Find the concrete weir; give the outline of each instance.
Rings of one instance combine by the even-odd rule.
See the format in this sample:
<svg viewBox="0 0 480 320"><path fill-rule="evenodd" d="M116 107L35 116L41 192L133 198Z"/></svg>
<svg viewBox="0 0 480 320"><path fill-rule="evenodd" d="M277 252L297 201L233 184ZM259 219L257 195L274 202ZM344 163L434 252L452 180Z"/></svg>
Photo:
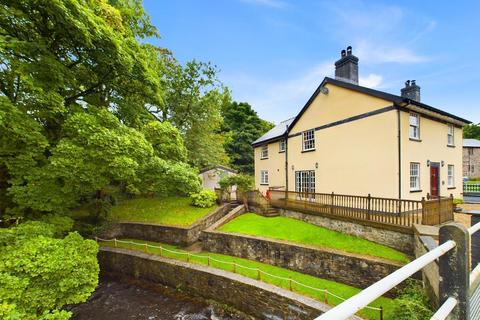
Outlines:
<svg viewBox="0 0 480 320"><path fill-rule="evenodd" d="M225 304L258 319L304 319L312 320L332 307L318 301L278 287L237 274L213 268L164 258L150 254L117 248L101 248L99 254L99 263L103 272L116 273L177 288L196 296L217 301L218 303ZM356 317L352 319L362 319Z"/></svg>

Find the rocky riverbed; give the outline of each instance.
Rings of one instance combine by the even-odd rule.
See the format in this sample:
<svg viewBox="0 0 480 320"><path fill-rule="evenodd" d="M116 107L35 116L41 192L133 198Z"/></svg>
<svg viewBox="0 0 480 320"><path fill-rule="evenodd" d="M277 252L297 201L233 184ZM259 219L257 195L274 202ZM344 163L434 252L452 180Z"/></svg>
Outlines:
<svg viewBox="0 0 480 320"><path fill-rule="evenodd" d="M239 320L252 319L237 312L229 311L215 303L192 297L185 293L163 286L124 278L120 279L111 276L102 278L98 287L86 303L68 308L74 313L73 320L121 320L125 319L166 320L170 319L179 320Z"/></svg>

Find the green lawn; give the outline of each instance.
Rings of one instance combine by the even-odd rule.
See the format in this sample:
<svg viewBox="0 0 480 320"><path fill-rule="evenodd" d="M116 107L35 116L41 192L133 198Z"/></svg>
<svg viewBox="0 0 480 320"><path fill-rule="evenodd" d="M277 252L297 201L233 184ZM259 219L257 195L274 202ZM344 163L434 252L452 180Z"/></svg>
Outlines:
<svg viewBox="0 0 480 320"><path fill-rule="evenodd" d="M121 221L142 222L179 226L188 226L192 224L217 208L217 206L209 208L201 208L190 205L191 199L184 197L171 197L167 198L140 198L124 200L120 201L117 205L113 206L110 215L112 219Z"/></svg>
<svg viewBox="0 0 480 320"><path fill-rule="evenodd" d="M258 279L258 272L254 270L250 270L238 267L234 269L232 265L214 261L213 258L225 262L235 262L239 265L251 268L256 268L273 275L291 279L314 288L327 289L331 294L328 294L328 304L333 305L337 305L341 300L331 295L334 294L343 298L348 298L356 294L361 291L360 289L332 281L307 275L293 271L250 260L208 252L194 253L197 257L172 253L162 250L162 256L169 258L205 265L209 264L207 256L211 257L209 266L229 271L238 273L251 278ZM384 309L384 319L394 319L391 315L393 309L395 305L395 301L389 298L381 297L372 303L370 306L378 307L382 306ZM324 293L311 289L303 287L292 282L292 290L299 293L324 302L325 297ZM291 288L289 281L278 279L261 273L260 280L287 289ZM129 241L133 241L137 243L154 245L179 252L188 252L173 246L155 242L148 242L140 240L123 239ZM364 309L358 314L369 319L379 319L379 311L375 310ZM146 251L143 245L126 244L117 242L118 247L141 251ZM157 248L148 247L148 253L159 255L161 250ZM115 243L112 241L102 242L102 245L113 247Z"/></svg>
<svg viewBox="0 0 480 320"><path fill-rule="evenodd" d="M398 262L405 263L409 262L408 256L394 249L354 236L320 227L295 219L284 217L278 217L268 218L252 213L246 213L236 218L219 228L219 231L244 234L289 241L300 244L304 244L326 248L331 248L353 253L366 255L374 257L378 257Z"/></svg>

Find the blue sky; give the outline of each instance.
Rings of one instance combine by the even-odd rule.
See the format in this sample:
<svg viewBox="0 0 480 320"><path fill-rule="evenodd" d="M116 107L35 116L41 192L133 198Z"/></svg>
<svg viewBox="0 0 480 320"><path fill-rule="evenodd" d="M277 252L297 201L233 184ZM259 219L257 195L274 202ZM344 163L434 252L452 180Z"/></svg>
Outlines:
<svg viewBox="0 0 480 320"><path fill-rule="evenodd" d="M279 0L144 0L144 5L152 20L159 30L162 38L150 40L157 45L169 48L182 63L192 59L211 62L218 66L220 80L231 89L233 98L237 101L248 101L261 117L276 123L296 115L325 76L332 76L334 71L333 62L339 58L340 51L349 45L353 46L353 52L359 59L360 84L380 90L398 94L406 79L415 79L421 87L422 102L478 123L480 119L480 101L477 97L480 93L480 1L387 1L359 0L323 1Z"/></svg>

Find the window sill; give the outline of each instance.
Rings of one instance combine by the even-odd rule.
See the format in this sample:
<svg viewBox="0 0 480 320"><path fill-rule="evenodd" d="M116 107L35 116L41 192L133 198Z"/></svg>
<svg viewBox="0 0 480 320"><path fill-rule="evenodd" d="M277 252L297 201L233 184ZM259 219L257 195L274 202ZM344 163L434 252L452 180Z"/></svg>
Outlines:
<svg viewBox="0 0 480 320"><path fill-rule="evenodd" d="M266 183L260 183L261 186L267 186L270 184Z"/></svg>
<svg viewBox="0 0 480 320"><path fill-rule="evenodd" d="M422 192L421 188L420 190L410 190L410 193L417 193Z"/></svg>
<svg viewBox="0 0 480 320"><path fill-rule="evenodd" d="M265 158L260 158L260 160L265 160L269 158L267 157Z"/></svg>
<svg viewBox="0 0 480 320"><path fill-rule="evenodd" d="M455 148L455 145L451 145L447 144L447 147L451 148Z"/></svg>
<svg viewBox="0 0 480 320"><path fill-rule="evenodd" d="M313 152L317 150L315 149L309 149L307 150L303 150L301 151L302 153Z"/></svg>
<svg viewBox="0 0 480 320"><path fill-rule="evenodd" d="M418 138L414 138L410 137L409 140L412 141L418 142L422 142L422 140Z"/></svg>
<svg viewBox="0 0 480 320"><path fill-rule="evenodd" d="M284 151L280 151L277 153L285 153L285 149Z"/></svg>
<svg viewBox="0 0 480 320"><path fill-rule="evenodd" d="M456 187L447 187L447 190L451 190L456 189Z"/></svg>

